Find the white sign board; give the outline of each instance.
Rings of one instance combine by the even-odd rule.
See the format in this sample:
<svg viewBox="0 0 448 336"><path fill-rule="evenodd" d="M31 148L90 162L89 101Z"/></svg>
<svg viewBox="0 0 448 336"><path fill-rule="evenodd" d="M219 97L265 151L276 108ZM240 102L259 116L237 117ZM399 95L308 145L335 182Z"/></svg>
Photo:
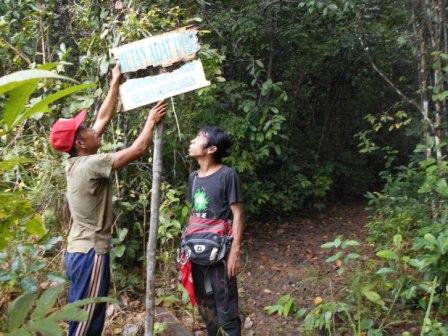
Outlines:
<svg viewBox="0 0 448 336"><path fill-rule="evenodd" d="M165 67L177 62L184 61L188 61L194 59L196 53L200 48L196 29L181 28L177 30L163 34L151 37L131 43L112 49L111 52L120 64L122 73L132 72L152 66L161 66Z"/></svg>
<svg viewBox="0 0 448 336"><path fill-rule="evenodd" d="M190 91L210 85L210 82L206 80L201 61L198 60L187 63L178 69L171 72L142 78L137 78L128 80L120 86L120 96L123 106L124 111L126 111L145 105L164 99Z"/></svg>

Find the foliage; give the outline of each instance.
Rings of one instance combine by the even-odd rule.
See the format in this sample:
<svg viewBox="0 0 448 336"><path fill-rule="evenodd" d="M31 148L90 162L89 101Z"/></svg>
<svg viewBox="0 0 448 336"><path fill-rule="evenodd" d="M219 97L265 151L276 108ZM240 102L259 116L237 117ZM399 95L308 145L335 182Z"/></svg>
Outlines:
<svg viewBox="0 0 448 336"><path fill-rule="evenodd" d="M265 311L269 314L276 314L279 316L288 317L290 313L294 313L295 310L294 301L290 294L285 294L279 298L275 305L265 307Z"/></svg>
<svg viewBox="0 0 448 336"><path fill-rule="evenodd" d="M343 277L348 292L336 300L334 297L327 301L319 297L314 300L314 306L310 309L303 307L298 309L290 295L285 295L280 298L277 304L266 308L268 314L277 313L281 316L288 317L283 312L286 307L295 308L297 318L303 318L302 328L305 333L312 334L325 331L329 335L336 335L344 330L350 329L353 335L385 335L396 319L404 318L405 310L414 307L414 315L420 323L422 335L435 335L444 334L448 328L439 318L439 314L446 309L446 295L440 286L446 284L447 270L444 259L444 250L445 242L444 237L436 238L428 233L423 239L427 242L415 245L411 251L407 250L407 245L399 233L392 237L392 246L386 249L381 249L376 252L377 259L372 258L368 261L352 250L361 248L360 242L353 240L344 240L340 237L321 246L325 249L334 249L336 253L326 259L327 263L335 263L338 275Z"/></svg>
<svg viewBox="0 0 448 336"><path fill-rule="evenodd" d="M85 321L88 317L87 311L81 308L89 304L104 302L113 302L114 300L107 298L90 298L74 302L66 305L62 309L53 310L59 296L64 289L64 284L46 289L38 298L37 294L25 293L16 298L10 305L8 312L8 319L6 335L36 335L40 334L51 335L64 335L60 329L59 322L64 321Z"/></svg>
<svg viewBox="0 0 448 336"><path fill-rule="evenodd" d="M0 264L2 267L0 270L0 287L15 289L19 284L23 292L33 293L37 291L39 282L44 282L61 283L65 282L65 278L57 272L53 272L43 273L44 270L49 268L51 260L50 255L54 254L55 247L63 240L60 236L48 239L42 239L39 244L33 243L22 243L16 244L15 248L10 248L0 253Z"/></svg>

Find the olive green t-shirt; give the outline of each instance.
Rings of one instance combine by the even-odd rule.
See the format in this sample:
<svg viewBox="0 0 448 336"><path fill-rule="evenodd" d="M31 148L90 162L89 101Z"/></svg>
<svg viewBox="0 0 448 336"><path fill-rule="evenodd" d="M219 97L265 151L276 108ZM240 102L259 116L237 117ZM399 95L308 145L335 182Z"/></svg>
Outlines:
<svg viewBox="0 0 448 336"><path fill-rule="evenodd" d="M72 157L67 159L64 164L67 180L67 197L72 219L72 223L67 240L67 252L79 252L86 253L94 247L97 254L103 254L109 252L111 245L112 209L112 185L111 176L113 159L111 154L95 154L95 155Z"/></svg>

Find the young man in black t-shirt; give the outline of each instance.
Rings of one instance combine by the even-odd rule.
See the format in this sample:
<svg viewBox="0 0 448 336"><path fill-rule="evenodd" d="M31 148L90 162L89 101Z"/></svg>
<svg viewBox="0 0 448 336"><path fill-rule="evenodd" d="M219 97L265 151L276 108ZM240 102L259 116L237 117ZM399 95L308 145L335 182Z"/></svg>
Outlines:
<svg viewBox="0 0 448 336"><path fill-rule="evenodd" d="M217 127L209 126L200 129L197 136L191 140L188 154L198 162L200 169L192 173L189 178L188 193L188 199L192 204L192 209L189 224L201 224L220 229L220 234L233 237L231 249L225 261L208 266L192 263L192 274L195 292L200 312L206 325L208 335L241 335L241 322L239 317L237 283L236 276L239 270L240 251L243 228L243 208L240 182L237 173L231 168L222 164L222 158L227 156L231 143L229 135Z"/></svg>

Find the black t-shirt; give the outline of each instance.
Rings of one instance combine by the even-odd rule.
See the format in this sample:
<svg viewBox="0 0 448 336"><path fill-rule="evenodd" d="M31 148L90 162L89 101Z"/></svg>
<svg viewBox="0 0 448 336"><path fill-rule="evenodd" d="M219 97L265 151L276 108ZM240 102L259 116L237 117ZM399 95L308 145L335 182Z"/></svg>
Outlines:
<svg viewBox="0 0 448 336"><path fill-rule="evenodd" d="M199 218L217 220L232 221L232 215L230 205L235 203L242 202L241 186L238 174L230 167L223 165L220 169L212 174L205 177L197 177L198 171L191 173L189 177L188 191L187 200L192 203L191 218Z"/></svg>

